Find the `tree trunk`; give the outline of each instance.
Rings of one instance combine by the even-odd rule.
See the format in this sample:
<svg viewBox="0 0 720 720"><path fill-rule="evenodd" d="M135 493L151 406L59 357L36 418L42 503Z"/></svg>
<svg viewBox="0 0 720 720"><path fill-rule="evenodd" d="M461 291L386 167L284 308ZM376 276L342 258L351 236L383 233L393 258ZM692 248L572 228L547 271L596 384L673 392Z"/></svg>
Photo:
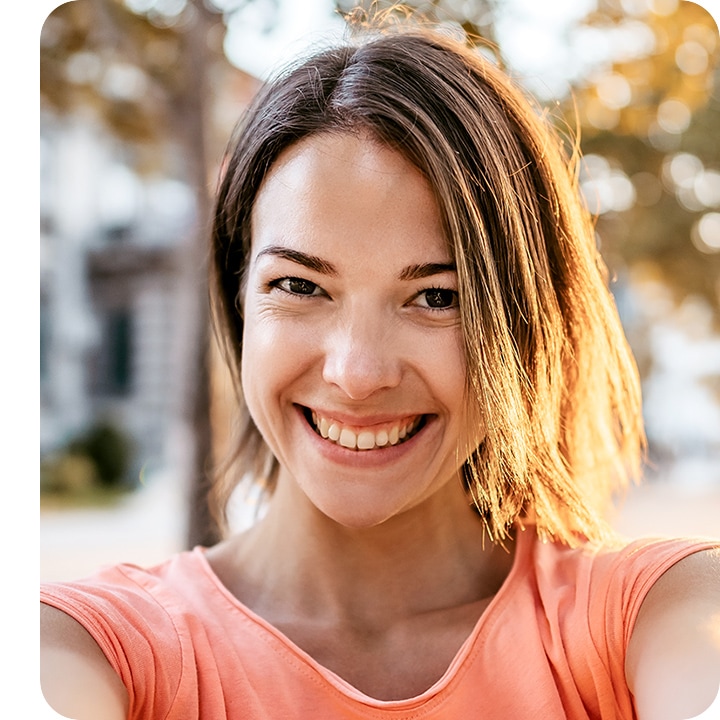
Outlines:
<svg viewBox="0 0 720 720"><path fill-rule="evenodd" d="M197 221L196 230L183 248L182 291L185 295L185 333L183 348L186 353L182 386L183 400L183 420L188 431L184 434L191 446L187 455L188 467L184 469L188 494L188 520L186 542L188 547L213 544L220 539L220 532L209 511L208 496L211 483L212 441L210 418L209 361L209 317L207 271L207 255L211 201L208 184L206 113L209 107L207 95L210 64L209 51L206 40L212 17L201 0L192 3L196 16L183 33L181 56L185 81L174 112L188 167L188 175L194 187L197 203Z"/></svg>

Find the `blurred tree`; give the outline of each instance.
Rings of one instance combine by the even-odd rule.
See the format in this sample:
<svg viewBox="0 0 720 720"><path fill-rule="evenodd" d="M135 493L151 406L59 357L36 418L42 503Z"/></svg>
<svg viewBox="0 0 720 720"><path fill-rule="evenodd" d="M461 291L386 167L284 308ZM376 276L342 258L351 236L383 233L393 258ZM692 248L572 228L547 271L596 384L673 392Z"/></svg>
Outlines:
<svg viewBox="0 0 720 720"><path fill-rule="evenodd" d="M714 311L716 324L720 316L720 107L719 41L717 27L708 12L695 3L672 0L600 0L597 7L576 30L589 42L606 42L607 56L576 88L564 105L567 118L577 115L582 131L582 149L586 159L580 179L590 208L598 213L597 228L604 256L612 268L654 275L673 290L678 300L692 294L704 297Z"/></svg>
<svg viewBox="0 0 720 720"><path fill-rule="evenodd" d="M46 20L41 35L41 104L57 114L68 115L80 111L89 112L129 149L137 173L165 171L180 176L194 189L197 223L181 249L186 296L178 314L183 318L183 379L181 406L190 447L188 545L213 543L220 535L208 512L207 495L211 440L209 411L207 282L205 270L206 234L210 213L209 185L214 182L222 149L241 106L222 110L231 76L241 74L230 66L222 52L223 27L221 16L211 12L201 0L169 2L146 0L74 0L58 7Z"/></svg>
<svg viewBox="0 0 720 720"><path fill-rule="evenodd" d="M335 0L336 10L345 17L360 10L370 15L377 13L395 14L401 17L409 12L427 18L429 21L453 25L462 30L468 37L483 41L491 46L495 45L494 23L498 7L502 0L405 0L401 7L395 0ZM496 53L496 60L501 61L500 53Z"/></svg>

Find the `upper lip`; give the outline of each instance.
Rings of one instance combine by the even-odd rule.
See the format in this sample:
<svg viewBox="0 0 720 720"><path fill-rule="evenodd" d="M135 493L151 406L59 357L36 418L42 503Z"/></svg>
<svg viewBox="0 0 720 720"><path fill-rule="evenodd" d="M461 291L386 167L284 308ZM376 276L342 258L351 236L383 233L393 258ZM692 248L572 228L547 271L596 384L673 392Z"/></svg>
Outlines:
<svg viewBox="0 0 720 720"><path fill-rule="evenodd" d="M381 425L398 422L428 414L427 413L407 411L409 412L378 413L370 415L358 415L340 411L326 409L320 406L310 405L302 405L301 408L313 411L319 416L337 421L343 425L353 427L369 428L376 425Z"/></svg>

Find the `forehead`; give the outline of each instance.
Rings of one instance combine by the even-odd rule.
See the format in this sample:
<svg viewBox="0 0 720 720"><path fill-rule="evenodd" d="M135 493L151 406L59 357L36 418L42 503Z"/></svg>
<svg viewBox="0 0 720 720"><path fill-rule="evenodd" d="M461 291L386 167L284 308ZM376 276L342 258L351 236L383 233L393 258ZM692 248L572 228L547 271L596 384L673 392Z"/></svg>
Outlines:
<svg viewBox="0 0 720 720"><path fill-rule="evenodd" d="M309 245L308 250L321 246L343 249L348 252L358 252L364 248L377 253L379 243L390 245L398 251L436 254L439 260L448 259L451 255L442 225L438 204L430 184L422 173L399 152L366 135L343 133L325 133L306 138L285 150L271 167L258 193L252 212L252 242L254 247L270 242Z"/></svg>

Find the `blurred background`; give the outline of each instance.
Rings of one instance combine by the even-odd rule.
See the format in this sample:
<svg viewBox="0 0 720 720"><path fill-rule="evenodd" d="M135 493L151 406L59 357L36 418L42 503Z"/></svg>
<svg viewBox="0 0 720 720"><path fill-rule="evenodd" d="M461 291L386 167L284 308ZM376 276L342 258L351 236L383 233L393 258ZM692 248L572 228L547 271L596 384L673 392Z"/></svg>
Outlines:
<svg viewBox="0 0 720 720"><path fill-rule="evenodd" d="M222 458L229 445L233 394L209 332L204 263L209 206L226 143L241 112L274 67L298 53L343 36L343 15L357 3L328 0L73 0L52 11L41 32L40 245L41 579L72 579L112 562L152 563L193 544L212 542L218 535L204 504L211 458ZM507 69L530 92L568 140L578 136L584 156L579 179L587 204L596 215L598 243L611 270L613 291L642 373L649 453L645 484L629 493L613 522L626 535L667 534L720 535L720 43L716 22L702 6L682 0L440 0L408 3L456 34L484 37L479 50ZM237 527L254 511L250 502L239 497L232 512Z"/></svg>

